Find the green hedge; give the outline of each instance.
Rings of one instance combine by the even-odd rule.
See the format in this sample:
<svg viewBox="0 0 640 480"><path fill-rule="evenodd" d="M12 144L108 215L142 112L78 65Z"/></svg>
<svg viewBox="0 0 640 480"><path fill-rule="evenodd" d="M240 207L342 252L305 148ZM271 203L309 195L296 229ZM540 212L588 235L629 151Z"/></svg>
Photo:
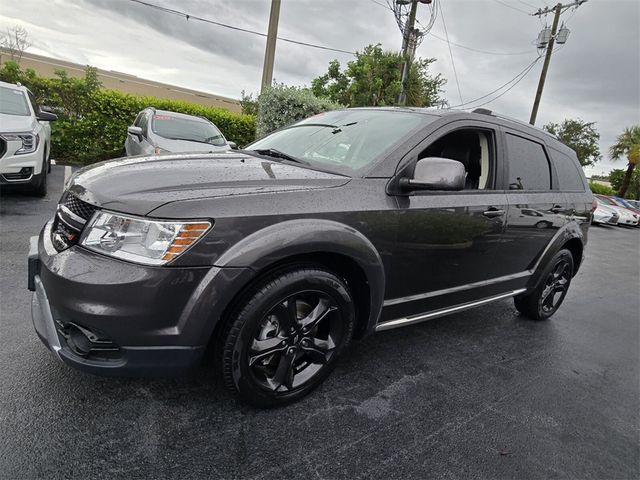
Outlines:
<svg viewBox="0 0 640 480"><path fill-rule="evenodd" d="M616 195L616 192L610 187L606 185L601 184L590 181L589 184L590 190L591 188L592 193L610 196Z"/></svg>
<svg viewBox="0 0 640 480"><path fill-rule="evenodd" d="M216 124L228 140L235 142L239 145L246 145L255 138L255 120L252 116L233 113L223 109L208 107L186 102L148 97L135 96L112 90L98 90L91 95L87 112L77 119L62 116L60 120L52 124L52 156L58 160L85 164L124 155L124 145L128 126L132 124L138 112L145 108L150 107L204 117Z"/></svg>
<svg viewBox="0 0 640 480"><path fill-rule="evenodd" d="M56 71L56 78L39 77L32 69L22 70L17 63L8 60L0 69L0 80L11 83L20 82L31 90L40 104L50 106L58 113L59 119L52 123L52 158L62 162L87 164L124 155L124 145L128 126L132 124L139 111L147 107L153 107L207 118L217 125L227 139L243 146L253 141L255 137L256 123L254 116L234 113L224 109L203 106L187 102L126 94L119 91L102 89L95 68L87 67L84 78L69 77L64 71Z"/></svg>

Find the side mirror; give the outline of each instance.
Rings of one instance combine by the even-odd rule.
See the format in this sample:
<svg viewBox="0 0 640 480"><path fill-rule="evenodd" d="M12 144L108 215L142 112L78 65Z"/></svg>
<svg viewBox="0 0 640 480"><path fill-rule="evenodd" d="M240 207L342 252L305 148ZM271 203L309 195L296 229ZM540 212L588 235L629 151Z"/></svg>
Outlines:
<svg viewBox="0 0 640 480"><path fill-rule="evenodd" d="M37 116L37 120L42 121L54 121L58 119L57 115L48 111L46 111L40 110L40 111Z"/></svg>
<svg viewBox="0 0 640 480"><path fill-rule="evenodd" d="M236 143L231 141L227 141L227 143L232 150L238 150L238 147Z"/></svg>
<svg viewBox="0 0 640 480"><path fill-rule="evenodd" d="M142 137L142 128L137 126L130 126L127 128L127 132L132 135L136 136L140 138Z"/></svg>
<svg viewBox="0 0 640 480"><path fill-rule="evenodd" d="M413 178L404 178L400 180L400 186L407 190L435 190L456 191L463 190L465 185L466 173L464 165L460 162L455 160L437 157L429 157L418 160L415 167Z"/></svg>

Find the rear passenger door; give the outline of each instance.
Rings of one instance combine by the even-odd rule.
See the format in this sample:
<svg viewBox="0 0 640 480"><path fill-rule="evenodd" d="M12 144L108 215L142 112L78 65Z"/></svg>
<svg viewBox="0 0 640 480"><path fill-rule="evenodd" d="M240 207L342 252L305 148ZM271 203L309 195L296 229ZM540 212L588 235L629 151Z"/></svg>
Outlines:
<svg viewBox="0 0 640 480"><path fill-rule="evenodd" d="M543 142L539 139L523 132L512 130L504 130L504 136L506 165L505 174L507 205L506 229L498 255L497 261L500 275L524 273L533 267L560 228L566 224L568 216L572 213L565 197L552 182L552 168L549 155Z"/></svg>

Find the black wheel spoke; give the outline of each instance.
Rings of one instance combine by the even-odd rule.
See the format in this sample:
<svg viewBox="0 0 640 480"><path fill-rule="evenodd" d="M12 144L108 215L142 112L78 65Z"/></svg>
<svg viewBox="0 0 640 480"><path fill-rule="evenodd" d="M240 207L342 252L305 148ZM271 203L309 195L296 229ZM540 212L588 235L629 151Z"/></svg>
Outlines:
<svg viewBox="0 0 640 480"><path fill-rule="evenodd" d="M304 318L301 321L304 330L308 332L314 329L320 322L326 318L329 314L338 308L334 306L331 306L327 300L320 299L317 306Z"/></svg>
<svg viewBox="0 0 640 480"><path fill-rule="evenodd" d="M298 327L296 316L291 310L296 308L296 303L294 299L289 299L278 305L271 310L271 313L277 317L281 327L285 332L289 331Z"/></svg>
<svg viewBox="0 0 640 480"><path fill-rule="evenodd" d="M278 390L284 384L288 389L292 389L293 375L293 371L295 355L291 355L283 354L280 359L278 366L274 375L269 381L270 384L273 390Z"/></svg>
<svg viewBox="0 0 640 480"><path fill-rule="evenodd" d="M311 362L321 364L325 364L328 359L328 355L332 349L328 341L314 339L313 341L309 341L303 342L301 348L304 353Z"/></svg>
<svg viewBox="0 0 640 480"><path fill-rule="evenodd" d="M249 355L249 366L253 365L257 361L266 358L276 353L281 352L286 349L286 345L283 339L279 337L273 337L262 340L254 339Z"/></svg>

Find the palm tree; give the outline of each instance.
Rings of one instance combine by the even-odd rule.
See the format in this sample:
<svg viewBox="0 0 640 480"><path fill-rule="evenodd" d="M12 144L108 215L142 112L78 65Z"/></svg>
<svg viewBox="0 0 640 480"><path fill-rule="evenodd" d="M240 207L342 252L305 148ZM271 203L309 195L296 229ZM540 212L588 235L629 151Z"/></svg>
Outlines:
<svg viewBox="0 0 640 480"><path fill-rule="evenodd" d="M618 136L615 144L610 147L610 156L614 161L626 155L628 162L628 167L619 192L619 196L624 198L628 188L634 169L640 158L640 124L634 126L625 128L624 132Z"/></svg>

